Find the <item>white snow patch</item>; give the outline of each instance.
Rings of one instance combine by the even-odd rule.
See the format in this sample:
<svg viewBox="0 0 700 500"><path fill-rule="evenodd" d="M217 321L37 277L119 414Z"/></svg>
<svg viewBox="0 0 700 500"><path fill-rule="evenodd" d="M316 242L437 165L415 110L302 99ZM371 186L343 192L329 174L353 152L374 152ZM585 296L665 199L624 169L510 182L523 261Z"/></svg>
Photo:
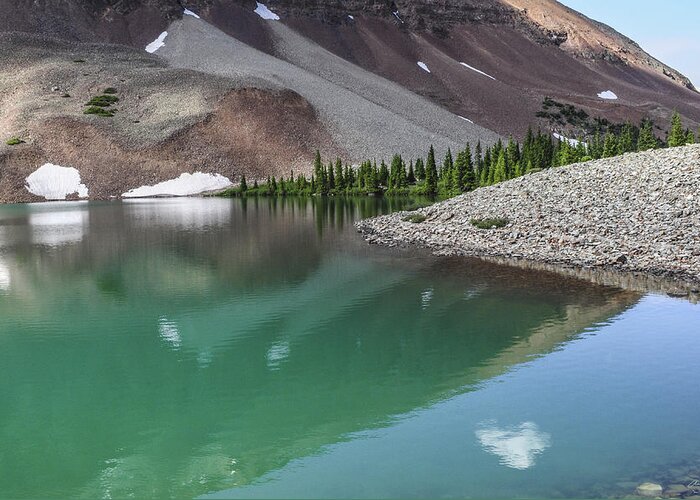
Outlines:
<svg viewBox="0 0 700 500"><path fill-rule="evenodd" d="M550 446L550 435L539 430L538 426L533 422L524 422L515 428L502 429L495 426L486 427L476 431L476 436L484 450L499 457L501 464L514 469L524 470L534 466L536 457Z"/></svg>
<svg viewBox="0 0 700 500"><path fill-rule="evenodd" d="M404 22L401 18L399 14L399 11L397 10L398 11L394 11L393 14L401 23L405 23Z"/></svg>
<svg viewBox="0 0 700 500"><path fill-rule="evenodd" d="M160 34L158 38L146 46L145 50L150 53L155 53L159 49L165 45L164 41L167 36L169 32L165 31Z"/></svg>
<svg viewBox="0 0 700 500"><path fill-rule="evenodd" d="M192 11L186 8L185 8L183 13L184 15L188 15L194 17L198 19L201 19L199 15L198 15Z"/></svg>
<svg viewBox="0 0 700 500"><path fill-rule="evenodd" d="M431 73L431 72L428 67L424 62L420 61L416 63L420 68L429 73Z"/></svg>
<svg viewBox="0 0 700 500"><path fill-rule="evenodd" d="M491 79L496 80L494 77L470 65L463 62L460 62L460 64L469 69L485 76Z"/></svg>
<svg viewBox="0 0 700 500"><path fill-rule="evenodd" d="M460 115L458 115L460 119L461 119L468 122L473 124L474 122L471 120L467 118Z"/></svg>
<svg viewBox="0 0 700 500"><path fill-rule="evenodd" d="M557 133L553 133L553 136L557 139L563 142L568 142L570 145L575 147L579 145L580 141L576 139L570 138L567 137Z"/></svg>
<svg viewBox="0 0 700 500"><path fill-rule="evenodd" d="M349 17L352 21L353 20L355 19L353 15L348 15L348 19Z"/></svg>
<svg viewBox="0 0 700 500"><path fill-rule="evenodd" d="M280 17L269 9L267 6L259 2L256 2L257 6L254 12L264 19L269 20L280 20Z"/></svg>
<svg viewBox="0 0 700 500"><path fill-rule="evenodd" d="M184 173L177 178L159 183L153 186L144 186L139 188L133 189L122 195L125 198L137 198L159 196L187 196L228 187L232 185L231 181L227 178L219 174L213 174L197 172L193 174Z"/></svg>
<svg viewBox="0 0 700 500"><path fill-rule="evenodd" d="M597 94L598 97L602 99L611 100L616 100L619 98L618 97L614 92L610 90L606 90Z"/></svg>
<svg viewBox="0 0 700 500"><path fill-rule="evenodd" d="M30 193L43 197L48 200L65 200L69 195L77 193L80 198L88 198L88 188L81 181L80 173L77 169L70 167L64 167L48 163L42 166L27 177L25 187Z"/></svg>

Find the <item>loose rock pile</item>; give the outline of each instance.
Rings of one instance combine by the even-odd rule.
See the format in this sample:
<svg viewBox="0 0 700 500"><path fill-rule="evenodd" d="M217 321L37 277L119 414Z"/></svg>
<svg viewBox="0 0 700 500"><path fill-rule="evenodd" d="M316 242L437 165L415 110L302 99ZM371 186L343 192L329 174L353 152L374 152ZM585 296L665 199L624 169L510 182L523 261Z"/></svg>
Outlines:
<svg viewBox="0 0 700 500"><path fill-rule="evenodd" d="M632 154L551 169L474 191L419 210L426 218L423 223L411 223L403 212L357 222L356 226L368 242L392 246L415 244L427 247L439 254L501 257L589 268L611 268L623 271L638 272L700 284L700 144ZM477 229L470 220L505 217L510 222L501 229Z"/></svg>

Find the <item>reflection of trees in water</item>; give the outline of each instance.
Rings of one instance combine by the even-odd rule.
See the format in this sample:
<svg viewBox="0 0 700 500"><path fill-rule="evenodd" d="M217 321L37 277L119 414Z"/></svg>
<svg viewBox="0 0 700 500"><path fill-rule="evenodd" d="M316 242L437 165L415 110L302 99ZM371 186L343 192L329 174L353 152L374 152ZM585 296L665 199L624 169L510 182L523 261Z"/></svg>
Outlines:
<svg viewBox="0 0 700 500"><path fill-rule="evenodd" d="M0 478L0 490L17 497L29 484L40 497L71 477L73 482L61 495L101 496L108 490L115 496L190 496L250 482L296 458L307 456L353 432L389 424L393 418L466 390L535 356L546 354L586 327L614 316L636 301L636 295L552 275L463 259L360 259L344 253L327 255L316 228L342 227L359 216L395 208L388 200L261 198L223 205L204 213L126 204L101 212L91 209L89 230L80 243L49 249L34 249L26 262L12 264L28 274L35 268L49 273L36 283L35 295L42 307L31 310L71 332L71 341L23 342L36 334L25 317L27 308L0 305L0 338L7 338L0 356L0 391L6 411L0 413L2 443L32 442L34 451L12 457L13 473ZM50 408L52 420L61 432L47 426L41 408ZM18 372L27 376L17 384Z"/></svg>

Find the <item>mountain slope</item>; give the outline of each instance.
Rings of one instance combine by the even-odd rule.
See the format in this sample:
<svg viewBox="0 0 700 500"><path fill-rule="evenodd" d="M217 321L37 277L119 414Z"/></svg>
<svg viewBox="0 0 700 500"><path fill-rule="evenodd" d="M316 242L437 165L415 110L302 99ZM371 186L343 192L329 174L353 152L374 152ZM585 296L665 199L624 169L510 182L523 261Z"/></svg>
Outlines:
<svg viewBox="0 0 700 500"><path fill-rule="evenodd" d="M4 202L37 199L24 188L24 179L39 166L49 162L78 169L93 198L115 197L133 188L172 179L184 172L203 171L236 180L242 174L256 178L308 170L316 147L328 158L339 156L348 162L386 158L396 152L413 159L434 144L439 155L478 140L488 144L506 135L521 136L529 124L546 128L552 125L536 116L546 95L615 122L650 117L663 129L672 110L680 110L688 127L700 124L700 97L686 78L644 53L637 45L614 31L550 0L443 0L437 4L423 0L384 1L270 0L268 17L256 14L257 3L246 0L192 0L184 6L177 0L63 0L0 0L0 25L0 140L0 196ZM106 87L118 88L120 101L113 119L82 115L83 104ZM149 56L143 48L160 37L164 44ZM5 146L9 137L24 139L25 145ZM597 94L609 90L619 98L607 101Z"/></svg>

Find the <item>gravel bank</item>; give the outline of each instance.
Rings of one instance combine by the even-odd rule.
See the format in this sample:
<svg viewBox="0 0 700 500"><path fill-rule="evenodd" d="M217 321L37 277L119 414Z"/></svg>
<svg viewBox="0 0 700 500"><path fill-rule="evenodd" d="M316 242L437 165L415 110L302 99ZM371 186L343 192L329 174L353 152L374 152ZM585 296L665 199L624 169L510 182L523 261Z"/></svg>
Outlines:
<svg viewBox="0 0 700 500"><path fill-rule="evenodd" d="M552 169L474 191L420 210L427 220L420 223L405 222L406 212L360 221L355 225L368 242L393 246L416 245L428 247L438 254L504 258L518 261L571 266L581 269L609 269L666 278L700 287L700 144L683 147L633 154ZM501 229L478 229L471 224L472 219L506 217L510 222Z"/></svg>

